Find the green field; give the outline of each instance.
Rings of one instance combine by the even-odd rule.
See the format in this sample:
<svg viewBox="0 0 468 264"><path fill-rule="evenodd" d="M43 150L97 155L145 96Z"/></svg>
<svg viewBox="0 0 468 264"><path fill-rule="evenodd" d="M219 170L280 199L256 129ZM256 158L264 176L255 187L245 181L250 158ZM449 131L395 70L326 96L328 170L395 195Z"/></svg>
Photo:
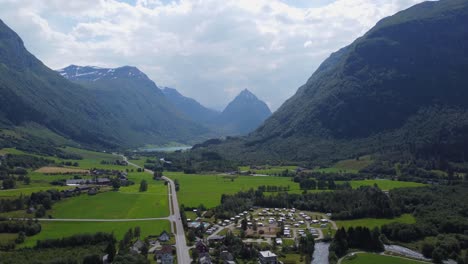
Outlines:
<svg viewBox="0 0 468 264"><path fill-rule="evenodd" d="M239 170L242 171L251 171L256 174L273 175L281 174L284 170L295 171L297 168L297 166L269 166L267 165L265 169L255 170L257 169L251 169L250 166L243 166L239 167Z"/></svg>
<svg viewBox="0 0 468 264"><path fill-rule="evenodd" d="M352 257L346 258L340 263L345 264L398 264L413 264L428 263L426 262L418 261L404 258L380 255L368 253L358 253Z"/></svg>
<svg viewBox="0 0 468 264"><path fill-rule="evenodd" d="M14 233L0 233L0 246L7 244L11 242L14 242L15 240L18 236L18 234Z"/></svg>
<svg viewBox="0 0 468 264"><path fill-rule="evenodd" d="M241 191L245 191L251 188L255 189L259 186L263 185L286 186L290 186L290 193L301 193L298 183L291 181L291 178L286 177L264 176L255 177L251 176L239 176L232 181L223 177L222 175L201 175L185 174L177 172L167 172L164 174L172 179L178 179L180 184L180 190L178 193L179 203L187 206L194 207L203 204L209 208L214 207L218 205L222 194L232 194ZM410 182L406 182L387 180L359 180L357 181L350 181L352 187L357 188L360 186L372 186L376 183L382 190L388 190L396 188L424 186L424 184Z"/></svg>
<svg viewBox="0 0 468 264"><path fill-rule="evenodd" d="M18 197L22 194L25 195L29 195L34 192L45 191L50 189L54 189L61 190L69 189L72 187L66 186L54 186L50 185L46 186L42 186L29 187L26 185L27 186L23 186L20 188L4 190L0 190L0 198L11 198Z"/></svg>
<svg viewBox="0 0 468 264"><path fill-rule="evenodd" d="M80 168L89 169L94 168L105 169L124 170L131 167L128 166L124 166L108 164L101 164L101 160L102 161L112 162L116 160L122 160L122 158L118 156L113 155L109 153L98 152L86 150L71 147L67 147L63 149L66 152L75 154L79 155L84 159L78 160L65 160L72 162L78 162Z"/></svg>
<svg viewBox="0 0 468 264"><path fill-rule="evenodd" d="M371 229L375 227L380 227L383 225L388 224L394 222L404 223L411 224L416 222L416 219L410 214L404 214L399 217L397 217L392 219L388 219L384 218L385 219L367 218L353 220L337 221L336 222L336 223L339 228L343 226L346 230L350 227L355 227L360 226L367 227Z"/></svg>
<svg viewBox="0 0 468 264"><path fill-rule="evenodd" d="M121 222L41 222L42 229L40 233L27 239L23 246L34 246L37 240L42 240L50 238L58 238L70 236L75 234L86 233L106 232L111 233L113 232L117 239L121 240L128 229L138 226L141 228L141 234L143 238L149 235L159 235L164 230L171 231L169 221L161 220L157 220L155 221L143 221Z"/></svg>
<svg viewBox="0 0 468 264"><path fill-rule="evenodd" d="M416 187L426 186L425 185L425 184L413 182L395 181L384 179L380 179L382 180L363 180L349 181L353 189L357 188L361 186L372 186L375 184L382 190L389 190L397 188ZM337 181L337 183L341 183L343 182Z"/></svg>
<svg viewBox="0 0 468 264"><path fill-rule="evenodd" d="M121 187L118 192L111 191L91 196L85 194L78 197L69 198L54 204L53 209L49 212L54 218L91 219L121 219L150 218L165 217L169 215L169 205L167 187L162 181L155 181L151 179L151 175L147 173L131 173L128 178L135 181L135 185L127 187ZM146 179L148 183L148 190L145 192L139 192L138 188L141 179Z"/></svg>
<svg viewBox="0 0 468 264"><path fill-rule="evenodd" d="M195 207L202 204L209 208L219 205L221 196L223 194L232 194L244 190L255 189L259 186L263 185L286 186L290 186L290 190L294 192L300 192L298 183L291 181L291 178L285 177L263 176L256 177L250 176L239 176L232 181L220 175L197 175L169 172L164 174L172 179L178 179L180 185L180 189L178 193L179 204L183 204L186 206Z"/></svg>

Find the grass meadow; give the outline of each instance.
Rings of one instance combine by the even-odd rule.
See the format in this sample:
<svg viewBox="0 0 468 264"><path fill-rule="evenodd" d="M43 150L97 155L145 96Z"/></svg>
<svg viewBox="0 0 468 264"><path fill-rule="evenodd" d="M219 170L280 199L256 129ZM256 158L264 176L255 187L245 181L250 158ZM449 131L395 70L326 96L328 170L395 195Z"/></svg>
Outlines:
<svg viewBox="0 0 468 264"><path fill-rule="evenodd" d="M42 240L52 238L60 238L70 236L77 234L103 232L114 233L117 239L121 240L128 229L138 226L141 228L141 237L145 237L151 235L159 235L164 230L170 232L170 222L165 220L153 220L149 221L138 221L116 222L41 222L42 229L40 233L31 237L28 237L22 247L31 247L35 245L37 240Z"/></svg>
<svg viewBox="0 0 468 264"><path fill-rule="evenodd" d="M375 227L380 227L383 225L388 224L394 222L404 223L408 224L412 224L416 222L416 219L410 214L404 214L399 217L394 218L390 219L382 218L384 219L369 218L365 218L352 220L336 221L337 226L340 228L341 227L345 227L343 228L348 229L350 227L355 227L359 226L368 227L369 229L373 229Z"/></svg>
<svg viewBox="0 0 468 264"><path fill-rule="evenodd" d="M428 263L426 262L425 262L414 260L398 257L378 255L379 254L365 253L357 253L352 257L346 258L340 263L345 264L377 264L375 263L382 264L413 264Z"/></svg>
<svg viewBox="0 0 468 264"><path fill-rule="evenodd" d="M169 204L167 187L163 181L154 181L149 173L130 173L128 178L136 183L127 187L122 187L117 191L110 191L98 194L94 196L85 195L81 195L77 197L65 199L55 204L49 214L56 218L68 218L77 219L81 218L88 219L125 219L165 217L169 215ZM145 192L139 192L140 181L144 179L148 182L148 190Z"/></svg>
<svg viewBox="0 0 468 264"><path fill-rule="evenodd" d="M425 186L425 184L413 182L395 181L386 179L383 179L379 180L360 180L350 181L350 183L353 189L357 188L361 186L372 186L375 184L382 190L386 191L397 188L418 187ZM337 181L337 183L343 183L338 181Z"/></svg>
<svg viewBox="0 0 468 264"><path fill-rule="evenodd" d="M178 192L179 203L191 207L195 207L202 204L209 208L219 205L222 194L232 194L241 191L246 191L252 188L255 189L259 186L263 185L286 186L284 187L290 186L290 190L293 192L301 192L298 183L291 181L291 178L285 177L263 176L254 177L252 176L242 176L236 177L233 181L220 175L196 175L173 172L165 172L165 176L178 180L180 184L180 189Z"/></svg>

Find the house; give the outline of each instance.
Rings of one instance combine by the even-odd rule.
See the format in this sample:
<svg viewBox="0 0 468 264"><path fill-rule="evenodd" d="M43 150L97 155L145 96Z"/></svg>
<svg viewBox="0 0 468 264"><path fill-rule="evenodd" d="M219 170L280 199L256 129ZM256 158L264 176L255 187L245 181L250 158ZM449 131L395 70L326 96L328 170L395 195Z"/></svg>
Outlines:
<svg viewBox="0 0 468 264"><path fill-rule="evenodd" d="M199 264L212 264L211 255L210 257L209 253L204 253L200 254L198 261Z"/></svg>
<svg viewBox="0 0 468 264"><path fill-rule="evenodd" d="M88 195L96 195L98 191L97 190L96 188L92 188L88 190Z"/></svg>
<svg viewBox="0 0 468 264"><path fill-rule="evenodd" d="M280 264L280 263L276 254L275 254L270 251L260 251L259 254L259 263L262 264Z"/></svg>
<svg viewBox="0 0 468 264"><path fill-rule="evenodd" d="M159 236L158 239L160 242L166 242L170 240L170 234L164 230Z"/></svg>
<svg viewBox="0 0 468 264"><path fill-rule="evenodd" d="M95 182L95 184L102 185L109 185L111 184L111 180L108 178L97 178Z"/></svg>
<svg viewBox="0 0 468 264"><path fill-rule="evenodd" d="M232 254L226 250L225 250L220 253L220 260L223 261L223 264L227 264L231 262L231 263L235 263L234 260L234 258Z"/></svg>
<svg viewBox="0 0 468 264"><path fill-rule="evenodd" d="M155 251L155 254L154 259L158 261L158 260L163 264L173 264L174 260L174 257L172 253L173 251L172 246L166 245L165 245L160 249Z"/></svg>
<svg viewBox="0 0 468 264"><path fill-rule="evenodd" d="M130 249L131 252L134 253L139 253L137 254L141 253L142 250L145 245L143 241L139 240L137 240Z"/></svg>
<svg viewBox="0 0 468 264"><path fill-rule="evenodd" d="M209 249L207 245L200 240L196 243L195 247L198 253L201 255L204 253L208 253L209 251Z"/></svg>
<svg viewBox="0 0 468 264"><path fill-rule="evenodd" d="M220 241L224 240L225 236L215 235L212 236L208 238L208 242L222 242Z"/></svg>
<svg viewBox="0 0 468 264"><path fill-rule="evenodd" d="M86 181L88 180L80 179L68 179L70 180L66 180L66 185L69 186L76 186L86 184Z"/></svg>

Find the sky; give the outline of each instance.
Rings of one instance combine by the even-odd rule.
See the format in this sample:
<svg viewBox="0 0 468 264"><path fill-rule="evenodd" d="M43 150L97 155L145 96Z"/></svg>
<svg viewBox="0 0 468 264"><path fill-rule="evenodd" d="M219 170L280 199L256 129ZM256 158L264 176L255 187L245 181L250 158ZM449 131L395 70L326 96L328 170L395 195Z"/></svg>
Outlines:
<svg viewBox="0 0 468 264"><path fill-rule="evenodd" d="M52 69L59 69L72 64L106 67L135 66L144 72L160 87L166 86L176 88L183 94L197 100L207 107L222 110L240 91L247 88L267 103L274 111L287 99L310 77L323 60L333 52L349 44L367 31L381 19L423 1L419 0L176 0L81 0L77 1L63 0L0 0L0 18L21 36L27 49Z"/></svg>

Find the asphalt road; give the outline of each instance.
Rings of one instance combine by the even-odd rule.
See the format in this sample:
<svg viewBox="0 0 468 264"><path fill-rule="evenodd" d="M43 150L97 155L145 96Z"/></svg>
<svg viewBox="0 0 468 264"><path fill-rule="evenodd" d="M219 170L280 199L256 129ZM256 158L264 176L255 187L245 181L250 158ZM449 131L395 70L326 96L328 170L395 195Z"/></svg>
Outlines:
<svg viewBox="0 0 468 264"><path fill-rule="evenodd" d="M170 216L163 219L169 219L171 223L171 227L172 229L175 222L175 230L173 230L174 235L175 233L176 245L177 259L179 264L184 264L191 263L191 258L189 254L189 247L187 246L184 228L180 217L180 213L177 195L174 182L170 179L164 176L163 175L163 180L167 181L169 186L170 206ZM138 168L142 168L136 164L130 162L125 156L121 155L121 156L128 164ZM153 174L153 171L145 169L145 171Z"/></svg>

